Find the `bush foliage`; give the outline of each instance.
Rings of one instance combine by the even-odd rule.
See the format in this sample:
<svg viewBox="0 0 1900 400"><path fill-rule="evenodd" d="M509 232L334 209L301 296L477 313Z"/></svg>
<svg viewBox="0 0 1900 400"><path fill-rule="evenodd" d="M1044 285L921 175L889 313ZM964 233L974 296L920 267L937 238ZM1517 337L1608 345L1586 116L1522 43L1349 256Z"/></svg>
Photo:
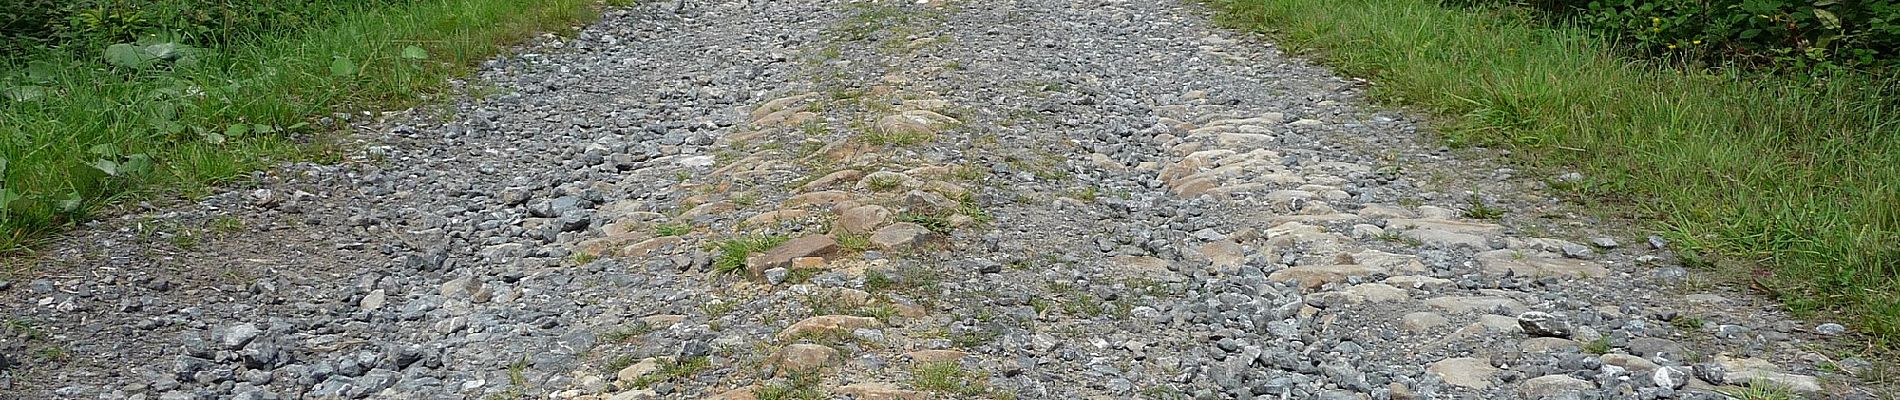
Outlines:
<svg viewBox="0 0 1900 400"><path fill-rule="evenodd" d="M53 48L74 51L96 50L112 44L128 42L151 35L173 38L201 47L215 47L263 34L299 30L319 21L330 20L349 10L407 3L412 0L9 0L0 2L0 52L14 53L41 48Z"/></svg>
<svg viewBox="0 0 1900 400"><path fill-rule="evenodd" d="M1452 0L1466 5L1505 3L1536 8L1609 35L1622 43L1646 54L1721 64L1734 63L1798 70L1843 68L1858 69L1887 69L1900 63L1900 3L1890 0Z"/></svg>

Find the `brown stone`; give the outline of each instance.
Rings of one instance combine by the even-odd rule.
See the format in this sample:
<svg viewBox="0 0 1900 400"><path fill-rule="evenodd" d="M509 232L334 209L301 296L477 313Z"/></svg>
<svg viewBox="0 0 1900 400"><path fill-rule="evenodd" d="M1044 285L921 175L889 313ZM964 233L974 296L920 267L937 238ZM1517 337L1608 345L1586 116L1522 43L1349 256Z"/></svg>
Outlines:
<svg viewBox="0 0 1900 400"><path fill-rule="evenodd" d="M823 269L827 263L824 257L796 257L791 260L790 268L796 270Z"/></svg>
<svg viewBox="0 0 1900 400"><path fill-rule="evenodd" d="M905 354L914 361L912 362L921 363L956 362L969 355L964 352L952 350L919 350Z"/></svg>
<svg viewBox="0 0 1900 400"><path fill-rule="evenodd" d="M840 170L811 181L801 186L801 190L809 191L818 190L822 190L834 187L840 183L845 182L854 182L862 177L863 173L857 170Z"/></svg>
<svg viewBox="0 0 1900 400"><path fill-rule="evenodd" d="M871 243L878 248L885 250L899 250L915 248L931 240L934 235L929 229L914 223L900 222L889 225L877 230L870 238Z"/></svg>
<svg viewBox="0 0 1900 400"><path fill-rule="evenodd" d="M628 244L646 239L645 234L635 233L625 234L584 240L575 245L573 251L578 254L584 254L590 256L600 256L607 255L610 251L615 250Z"/></svg>
<svg viewBox="0 0 1900 400"><path fill-rule="evenodd" d="M860 400L929 400L931 396L922 392L903 390L894 385L885 383L858 383L839 387L834 389L834 393L851 395Z"/></svg>
<svg viewBox="0 0 1900 400"><path fill-rule="evenodd" d="M1272 281L1295 281L1304 289L1315 289L1323 286L1328 283L1341 282L1352 276L1367 276L1386 271L1385 269L1371 266L1359 265L1310 265L1291 267L1277 271L1269 275L1268 279Z"/></svg>
<svg viewBox="0 0 1900 400"><path fill-rule="evenodd" d="M795 221L809 216L810 212L805 210L795 209L785 209L757 214L743 221L744 225L751 226L768 225L780 222L789 221Z"/></svg>
<svg viewBox="0 0 1900 400"><path fill-rule="evenodd" d="M894 213L887 208L876 205L864 205L844 210L838 221L840 228L849 233L859 234L871 232L883 225L892 222Z"/></svg>
<svg viewBox="0 0 1900 400"><path fill-rule="evenodd" d="M1603 277L1608 275L1609 270L1596 262L1581 260L1547 257L1514 250L1494 250L1478 254L1476 258L1481 267L1487 272L1496 274L1511 273L1517 276L1534 277L1552 276L1573 277Z"/></svg>
<svg viewBox="0 0 1900 400"><path fill-rule="evenodd" d="M784 375L791 373L805 373L814 372L824 367L831 365L842 356L838 350L823 345L804 343L790 344L771 357L771 363L777 367L777 374Z"/></svg>
<svg viewBox="0 0 1900 400"><path fill-rule="evenodd" d="M876 318L839 315L826 315L810 317L793 324L777 334L777 338L782 340L794 338L801 335L831 331L848 331L861 328L882 326Z"/></svg>
<svg viewBox="0 0 1900 400"><path fill-rule="evenodd" d="M822 257L834 254L837 249L837 243L833 238L823 235L812 235L790 240L760 254L747 258L746 264L748 272L754 278L763 278L763 272L768 269L789 266L792 259L802 257Z"/></svg>
<svg viewBox="0 0 1900 400"><path fill-rule="evenodd" d="M619 255L625 257L642 257L647 255L654 251L665 247L677 245L683 241L680 237L673 236L650 239L624 247L619 250Z"/></svg>

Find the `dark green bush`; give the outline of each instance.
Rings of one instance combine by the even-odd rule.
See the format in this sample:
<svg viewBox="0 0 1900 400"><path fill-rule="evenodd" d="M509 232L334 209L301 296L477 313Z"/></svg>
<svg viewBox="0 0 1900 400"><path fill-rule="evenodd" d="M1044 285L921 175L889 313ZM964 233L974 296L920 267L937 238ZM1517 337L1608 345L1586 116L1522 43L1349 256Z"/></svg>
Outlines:
<svg viewBox="0 0 1900 400"><path fill-rule="evenodd" d="M1841 68L1864 69L1887 69L1900 64L1900 6L1890 0L1448 0L1466 5L1503 3L1536 8L1603 33L1644 54L1720 64L1736 63L1782 69L1805 70Z"/></svg>
<svg viewBox="0 0 1900 400"><path fill-rule="evenodd" d="M79 52L94 51L116 43L130 42L142 36L155 35L176 39L199 47L216 47L261 34L294 31L352 10L406 3L413 0L6 0L0 2L0 52L16 54L29 50L47 48Z"/></svg>

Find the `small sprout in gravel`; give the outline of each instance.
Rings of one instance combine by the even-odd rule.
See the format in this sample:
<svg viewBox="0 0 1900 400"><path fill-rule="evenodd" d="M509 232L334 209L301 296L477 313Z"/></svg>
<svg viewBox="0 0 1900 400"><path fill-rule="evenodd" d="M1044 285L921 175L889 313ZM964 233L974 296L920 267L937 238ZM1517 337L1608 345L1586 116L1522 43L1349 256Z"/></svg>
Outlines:
<svg viewBox="0 0 1900 400"><path fill-rule="evenodd" d="M1086 202L1096 202L1099 193L1097 188L1091 186L1077 189L1071 189L1068 193L1068 197Z"/></svg>
<svg viewBox="0 0 1900 400"><path fill-rule="evenodd" d="M691 225L680 223L669 223L656 225L654 229L654 234L659 237L680 236L687 234L691 231Z"/></svg>
<svg viewBox="0 0 1900 400"><path fill-rule="evenodd" d="M1685 315L1679 315L1670 320L1670 324L1678 329L1686 331L1699 331L1704 325L1704 321L1696 317Z"/></svg>
<svg viewBox="0 0 1900 400"><path fill-rule="evenodd" d="M938 362L921 364L913 370L912 385L918 389L952 395L971 396L981 396L989 393L987 382L988 377L983 374L966 371L957 362Z"/></svg>
<svg viewBox="0 0 1900 400"><path fill-rule="evenodd" d="M656 329L643 322L636 322L631 324L609 331L600 335L600 339L607 342L618 343L626 343L652 332Z"/></svg>
<svg viewBox="0 0 1900 400"><path fill-rule="evenodd" d="M1612 347L1609 339L1606 335L1605 337L1600 337L1582 345L1582 351L1591 354L1601 355L1609 353Z"/></svg>
<svg viewBox="0 0 1900 400"><path fill-rule="evenodd" d="M49 345L39 348L35 353L35 358L39 361L43 362L63 360L67 358L68 354L64 347L56 345Z"/></svg>
<svg viewBox="0 0 1900 400"><path fill-rule="evenodd" d="M951 176L955 179L968 182L972 182L980 180L987 176L988 172L984 169L971 164L967 164L956 167L952 170Z"/></svg>
<svg viewBox="0 0 1900 400"><path fill-rule="evenodd" d="M741 192L733 195L730 199L731 202L740 207L749 207L756 204L760 197L756 193L750 192Z"/></svg>
<svg viewBox="0 0 1900 400"><path fill-rule="evenodd" d="M674 177L676 181L683 182L689 180L692 176L692 172L688 171L680 171L675 173Z"/></svg>
<svg viewBox="0 0 1900 400"><path fill-rule="evenodd" d="M860 234L840 234L835 237L839 247L850 252L862 252L871 249L872 245L868 235Z"/></svg>
<svg viewBox="0 0 1900 400"><path fill-rule="evenodd" d="M1479 196L1474 194L1469 198L1467 206L1463 213L1465 218L1478 219L1500 219L1505 213L1505 209L1489 206Z"/></svg>
<svg viewBox="0 0 1900 400"><path fill-rule="evenodd" d="M972 330L970 331L949 334L949 338L954 346L965 348L971 348L990 343L1000 334L986 330Z"/></svg>
<svg viewBox="0 0 1900 400"><path fill-rule="evenodd" d="M739 303L734 301L714 300L700 305L699 310L710 319L714 319L727 314L737 309Z"/></svg>
<svg viewBox="0 0 1900 400"><path fill-rule="evenodd" d="M949 221L945 216L911 212L905 212L896 217L896 221L918 224L934 232L943 233L950 233L953 229Z"/></svg>
<svg viewBox="0 0 1900 400"><path fill-rule="evenodd" d="M602 371L608 374L612 374L618 371L639 362L640 358L629 354L623 354L614 357L602 366Z"/></svg>
<svg viewBox="0 0 1900 400"><path fill-rule="evenodd" d="M933 135L923 132L905 130L896 132L878 132L874 131L866 133L860 136L865 142L875 145L883 145L910 146L928 142L934 139Z"/></svg>
<svg viewBox="0 0 1900 400"><path fill-rule="evenodd" d="M246 224L240 219L234 217L224 216L212 220L210 224L212 231L221 234L226 234L235 233L243 230Z"/></svg>
<svg viewBox="0 0 1900 400"><path fill-rule="evenodd" d="M745 269L746 258L753 253L768 250L790 239L779 235L751 235L728 239L715 244L718 255L713 264L714 270L721 273L736 273Z"/></svg>
<svg viewBox="0 0 1900 400"><path fill-rule="evenodd" d="M1140 390L1141 393L1151 399L1164 400L1168 400L1185 399L1189 398L1187 395L1179 390L1169 386L1154 386Z"/></svg>
<svg viewBox="0 0 1900 400"><path fill-rule="evenodd" d="M1790 389L1768 381L1758 379L1740 387L1717 391L1722 394L1736 400L1791 400L1799 398Z"/></svg>
<svg viewBox="0 0 1900 400"><path fill-rule="evenodd" d="M816 374L804 373L791 375L787 380L773 382L765 385L754 391L753 396L759 400L821 400L830 398L828 394L819 387L820 379Z"/></svg>
<svg viewBox="0 0 1900 400"><path fill-rule="evenodd" d="M591 263L599 258L599 255L591 252L576 252L570 256L572 262L576 265L585 265Z"/></svg>
<svg viewBox="0 0 1900 400"><path fill-rule="evenodd" d="M904 265L896 268L888 273L876 269L866 270L866 275L865 291L876 292L895 290L907 290L923 288L934 288L940 278L936 272L928 268L914 265Z"/></svg>
<svg viewBox="0 0 1900 400"><path fill-rule="evenodd" d="M871 190L881 192L895 190L902 186L903 181L901 177L889 175L879 175L870 177L866 184Z"/></svg>
<svg viewBox="0 0 1900 400"><path fill-rule="evenodd" d="M44 333L36 327L34 321L23 319L10 319L5 322L4 327L10 335L17 336L27 340L39 340L45 337Z"/></svg>

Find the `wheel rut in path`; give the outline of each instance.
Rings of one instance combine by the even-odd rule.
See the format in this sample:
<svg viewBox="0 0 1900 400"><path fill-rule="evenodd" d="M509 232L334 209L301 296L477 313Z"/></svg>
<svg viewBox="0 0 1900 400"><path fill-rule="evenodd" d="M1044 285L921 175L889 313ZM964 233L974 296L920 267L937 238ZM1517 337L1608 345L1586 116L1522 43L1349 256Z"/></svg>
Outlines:
<svg viewBox="0 0 1900 400"><path fill-rule="evenodd" d="M1657 244L1540 195L1544 183L1434 146L1414 115L1363 106L1366 86L1282 54L1272 44L1211 26L1207 10L1175 2L1018 0L863 2L656 3L615 10L571 38L544 37L462 81L454 100L401 112L334 116L325 122L351 127L357 150L343 163L281 165L245 185L189 203L142 207L74 231L0 285L10 315L0 391L16 398L185 399L1062 398L1713 398L1745 387L1849 398L1871 394L1853 382L1870 364L1821 350L1837 326L1796 321L1752 296L1701 286Z"/></svg>

